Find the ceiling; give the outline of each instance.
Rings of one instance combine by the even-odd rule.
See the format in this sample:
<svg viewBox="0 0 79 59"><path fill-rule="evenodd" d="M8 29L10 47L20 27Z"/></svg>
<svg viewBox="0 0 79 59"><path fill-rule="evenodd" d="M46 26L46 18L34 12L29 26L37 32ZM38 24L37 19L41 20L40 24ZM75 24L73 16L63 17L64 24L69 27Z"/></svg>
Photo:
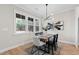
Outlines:
<svg viewBox="0 0 79 59"><path fill-rule="evenodd" d="M17 7L21 8L30 13L33 15L35 15L35 16L43 18L44 17L45 19L46 15L46 8L45 4L16 4ZM79 6L78 4L48 4L47 11L48 15L53 14L61 13L61 12L65 11L76 8L78 6Z"/></svg>

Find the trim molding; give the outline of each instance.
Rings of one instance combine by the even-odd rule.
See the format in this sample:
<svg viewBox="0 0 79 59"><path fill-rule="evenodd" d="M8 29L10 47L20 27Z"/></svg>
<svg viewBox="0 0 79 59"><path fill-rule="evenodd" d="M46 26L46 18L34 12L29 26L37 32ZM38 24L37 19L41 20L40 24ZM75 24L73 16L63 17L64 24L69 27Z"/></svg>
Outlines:
<svg viewBox="0 0 79 59"><path fill-rule="evenodd" d="M31 43L32 41L33 40L29 40L26 42L20 43L11 47L6 48L2 50L0 50L0 53L2 53L11 49L21 46L25 44Z"/></svg>
<svg viewBox="0 0 79 59"><path fill-rule="evenodd" d="M63 41L65 40L59 40L59 42L70 44L75 45L75 42Z"/></svg>

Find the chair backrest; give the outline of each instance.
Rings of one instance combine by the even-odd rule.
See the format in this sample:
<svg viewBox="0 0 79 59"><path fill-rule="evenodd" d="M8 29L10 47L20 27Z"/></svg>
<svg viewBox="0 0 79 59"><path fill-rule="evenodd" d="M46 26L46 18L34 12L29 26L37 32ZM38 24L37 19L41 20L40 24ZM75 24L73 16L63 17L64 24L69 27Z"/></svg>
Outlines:
<svg viewBox="0 0 79 59"><path fill-rule="evenodd" d="M58 34L56 34L55 37L55 42L59 41L58 40Z"/></svg>
<svg viewBox="0 0 79 59"><path fill-rule="evenodd" d="M55 38L54 34L53 36L50 36L48 40L48 44L54 44Z"/></svg>
<svg viewBox="0 0 79 59"><path fill-rule="evenodd" d="M53 41L54 37L55 36L50 36L49 39L49 41Z"/></svg>
<svg viewBox="0 0 79 59"><path fill-rule="evenodd" d="M43 32L39 32L34 34L37 36L42 35L43 35Z"/></svg>
<svg viewBox="0 0 79 59"><path fill-rule="evenodd" d="M54 35L50 37L49 38L48 42L49 40L49 45L51 41L53 45L54 44L57 43L58 39L58 34Z"/></svg>
<svg viewBox="0 0 79 59"><path fill-rule="evenodd" d="M39 46L40 43L38 42L40 42L38 37L36 36L34 36L33 39L33 43L35 46Z"/></svg>
<svg viewBox="0 0 79 59"><path fill-rule="evenodd" d="M35 36L33 38L33 43L35 46L39 46L40 45L40 41L39 37Z"/></svg>

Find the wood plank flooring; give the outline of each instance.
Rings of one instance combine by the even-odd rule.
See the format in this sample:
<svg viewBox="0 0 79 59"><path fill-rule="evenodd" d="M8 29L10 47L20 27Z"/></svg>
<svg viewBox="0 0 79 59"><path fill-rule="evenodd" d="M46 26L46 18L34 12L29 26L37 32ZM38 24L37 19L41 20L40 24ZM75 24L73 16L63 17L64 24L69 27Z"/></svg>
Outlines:
<svg viewBox="0 0 79 59"><path fill-rule="evenodd" d="M20 46L16 48L12 49L0 54L1 55L28 55L27 52L28 52L28 48L30 48L34 45L31 43L27 44L26 44L22 46ZM68 44L60 43L61 44L60 55L79 55L79 48L75 48L75 46L73 45Z"/></svg>

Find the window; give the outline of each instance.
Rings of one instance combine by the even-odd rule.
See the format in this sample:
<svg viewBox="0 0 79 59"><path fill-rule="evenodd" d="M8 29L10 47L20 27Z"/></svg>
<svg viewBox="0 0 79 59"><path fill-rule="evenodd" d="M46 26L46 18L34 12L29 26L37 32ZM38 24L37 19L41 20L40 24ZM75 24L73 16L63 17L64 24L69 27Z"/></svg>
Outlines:
<svg viewBox="0 0 79 59"><path fill-rule="evenodd" d="M34 22L33 18L29 17L28 18L28 30L31 32L35 31L33 30L34 28Z"/></svg>
<svg viewBox="0 0 79 59"><path fill-rule="evenodd" d="M39 31L39 23L38 19L35 19L35 30L36 32Z"/></svg>
<svg viewBox="0 0 79 59"><path fill-rule="evenodd" d="M26 31L26 26L25 23L26 25L25 20L25 16L20 14L16 13L16 32L21 32Z"/></svg>
<svg viewBox="0 0 79 59"><path fill-rule="evenodd" d="M39 31L39 26L35 26L36 31Z"/></svg>

